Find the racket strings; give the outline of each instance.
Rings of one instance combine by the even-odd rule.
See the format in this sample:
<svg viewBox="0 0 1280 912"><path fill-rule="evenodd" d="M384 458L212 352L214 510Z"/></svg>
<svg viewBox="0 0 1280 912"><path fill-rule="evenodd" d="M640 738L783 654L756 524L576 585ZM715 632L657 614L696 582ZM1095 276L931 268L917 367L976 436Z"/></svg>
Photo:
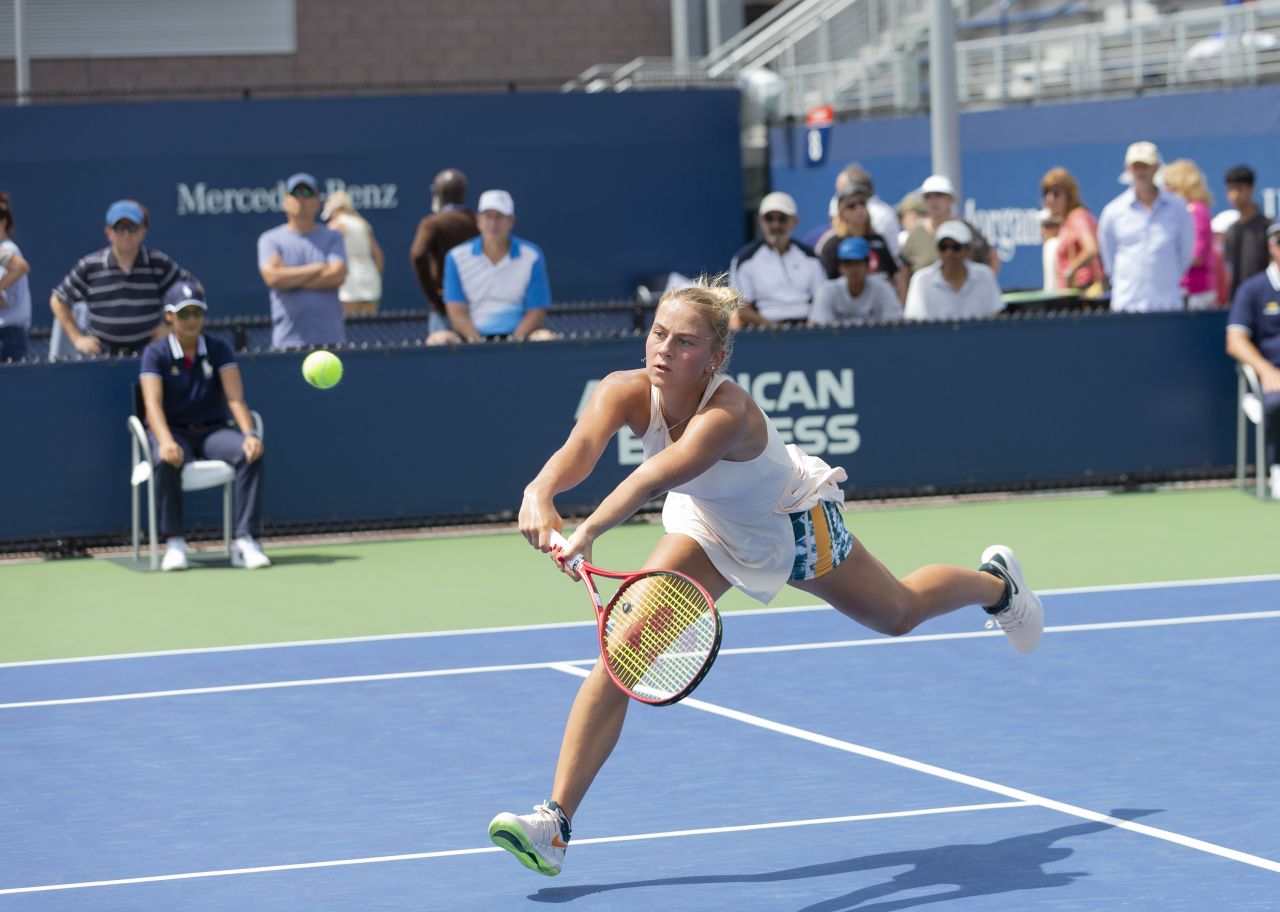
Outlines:
<svg viewBox="0 0 1280 912"><path fill-rule="evenodd" d="M603 653L619 683L636 693L655 699L671 698L682 692L695 681L714 652L718 637L718 626L713 609L696 585L679 575L657 572L631 581L615 594L606 624Z"/></svg>

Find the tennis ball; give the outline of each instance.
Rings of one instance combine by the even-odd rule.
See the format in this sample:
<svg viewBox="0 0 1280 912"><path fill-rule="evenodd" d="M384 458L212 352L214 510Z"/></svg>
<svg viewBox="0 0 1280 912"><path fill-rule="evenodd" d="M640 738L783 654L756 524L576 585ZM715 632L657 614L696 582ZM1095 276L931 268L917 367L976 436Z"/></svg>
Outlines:
<svg viewBox="0 0 1280 912"><path fill-rule="evenodd" d="M304 360L302 367L303 376L310 385L320 389L328 389L334 386L341 380L343 373L343 365L340 359L334 354L328 351L315 351L308 355Z"/></svg>

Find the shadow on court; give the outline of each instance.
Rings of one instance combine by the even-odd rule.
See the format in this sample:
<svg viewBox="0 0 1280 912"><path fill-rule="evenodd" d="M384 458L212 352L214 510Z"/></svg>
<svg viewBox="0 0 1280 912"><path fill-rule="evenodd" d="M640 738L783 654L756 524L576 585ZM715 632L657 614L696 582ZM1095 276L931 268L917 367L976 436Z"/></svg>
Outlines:
<svg viewBox="0 0 1280 912"><path fill-rule="evenodd" d="M539 890L528 898L539 902L563 903L594 894L645 887L745 883L772 883L846 874L883 868L910 867L885 881L803 907L799 912L891 912L970 897L1065 886L1090 873L1085 871L1045 872L1042 866L1063 861L1075 853L1073 848L1055 845L1060 841L1115 829L1111 824L1084 822L983 844L955 844L926 849L874 854L845 860L754 874L700 875ZM1109 815L1122 820L1134 820L1160 811L1118 808ZM896 894L948 886L952 889L923 896L893 898Z"/></svg>
<svg viewBox="0 0 1280 912"><path fill-rule="evenodd" d="M343 561L360 560L360 556L343 554L274 554L267 550L273 566L328 565ZM225 552L219 551L191 551L188 557L191 569L231 569L231 563ZM128 570L145 573L156 572L151 570L149 556L144 550L143 556L136 560L131 555L102 558L107 562Z"/></svg>

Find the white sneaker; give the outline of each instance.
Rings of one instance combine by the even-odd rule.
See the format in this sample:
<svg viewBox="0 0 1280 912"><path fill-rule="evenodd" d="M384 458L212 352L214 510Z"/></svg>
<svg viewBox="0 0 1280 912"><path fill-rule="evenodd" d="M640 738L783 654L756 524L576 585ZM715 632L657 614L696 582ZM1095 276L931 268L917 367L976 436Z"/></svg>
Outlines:
<svg viewBox="0 0 1280 912"><path fill-rule="evenodd" d="M182 539L171 539L166 542L166 546L161 563L161 571L174 571L187 570L189 567L186 542Z"/></svg>
<svg viewBox="0 0 1280 912"><path fill-rule="evenodd" d="M983 552L980 570L990 572L1006 581L1009 594L1009 605L1004 609L991 615L986 627L999 626L1017 651L1027 654L1035 649L1042 635L1044 619L1042 600L1025 584L1018 559L1008 547L1001 545L992 545Z"/></svg>
<svg viewBox="0 0 1280 912"><path fill-rule="evenodd" d="M548 876L560 874L570 835L569 821L552 801L535 807L531 815L516 815L504 812L497 815L490 823L488 831L492 843L514 854L525 867Z"/></svg>
<svg viewBox="0 0 1280 912"><path fill-rule="evenodd" d="M1272 499L1280 500L1280 464L1271 466L1269 479L1270 495Z"/></svg>
<svg viewBox="0 0 1280 912"><path fill-rule="evenodd" d="M247 537L234 539L231 550L231 566L254 569L269 567L271 562L254 539Z"/></svg>

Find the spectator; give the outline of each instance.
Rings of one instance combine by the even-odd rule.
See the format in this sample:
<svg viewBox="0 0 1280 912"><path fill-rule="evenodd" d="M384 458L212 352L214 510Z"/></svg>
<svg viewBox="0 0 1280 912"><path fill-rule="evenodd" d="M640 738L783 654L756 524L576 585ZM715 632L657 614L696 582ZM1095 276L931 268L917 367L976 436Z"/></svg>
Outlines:
<svg viewBox="0 0 1280 912"><path fill-rule="evenodd" d="M1140 141L1129 145L1125 157L1125 169L1133 185L1104 207L1098 226L1099 253L1111 282L1111 310L1119 312L1143 312L1181 309L1184 304L1181 280L1192 260L1194 233L1191 217L1180 197L1156 187L1154 175L1161 162L1158 148L1150 142Z"/></svg>
<svg viewBox="0 0 1280 912"><path fill-rule="evenodd" d="M840 276L822 284L816 293L809 321L811 325L819 326L839 323L854 324L898 321L902 319L902 309L897 297L886 282L869 279L870 259L873 253L866 239L861 237L847 237L840 241L837 251Z"/></svg>
<svg viewBox="0 0 1280 912"><path fill-rule="evenodd" d="M1244 280L1234 298L1228 318L1226 352L1240 363L1251 365L1257 373L1262 387L1267 429L1266 452L1271 498L1280 498L1280 467L1278 463L1280 440L1280 220L1269 225L1267 234L1271 263L1265 270ZM1256 471L1263 472L1265 467L1259 466Z"/></svg>
<svg viewBox="0 0 1280 912"><path fill-rule="evenodd" d="M986 317L1002 311L1003 305L1000 290L992 270L983 263L972 262L973 232L967 224L957 218L941 223L935 236L938 260L912 275L906 301L904 317L909 320L929 320Z"/></svg>
<svg viewBox="0 0 1280 912"><path fill-rule="evenodd" d="M382 293L383 253L367 220L357 213L350 195L344 190L337 190L327 196L322 216L328 227L343 235L348 274L339 289L339 299L342 304L344 318L354 316L372 316L378 313Z"/></svg>
<svg viewBox="0 0 1280 912"><path fill-rule="evenodd" d="M1217 306L1217 281L1220 255L1212 228L1211 204L1212 198L1203 174L1192 160L1181 159L1168 164L1164 170L1164 184L1167 189L1181 197L1192 220L1194 229L1191 265L1180 280L1185 296L1188 309L1207 309Z"/></svg>
<svg viewBox="0 0 1280 912"><path fill-rule="evenodd" d="M919 191L923 200L926 214L909 233L902 246L901 259L911 272L918 271L938 260L935 232L941 224L958 218L954 210L956 192L950 179L942 175L932 175L924 182ZM1000 267L999 257L979 231L966 222L973 239L971 256L974 262L986 264L994 274L998 274Z"/></svg>
<svg viewBox="0 0 1280 912"><path fill-rule="evenodd" d="M1227 230L1224 244L1225 260L1231 283L1230 292L1232 300L1241 284L1247 279L1266 269L1268 265L1267 219L1259 210L1254 198L1255 174L1248 166L1233 167L1225 176L1228 203L1239 213L1238 220Z"/></svg>
<svg viewBox="0 0 1280 912"><path fill-rule="evenodd" d="M28 278L30 267L12 238L14 222L10 198L7 193L0 191L0 362L25 360L28 350L28 332L31 321L31 303Z"/></svg>
<svg viewBox="0 0 1280 912"><path fill-rule="evenodd" d="M837 200L848 195L856 185L865 186L867 193L867 204L872 230L888 243L890 252L894 258L898 258L900 252L897 238L902 228L895 209L876 195L874 182L870 173L858 163L852 163L841 172L836 181L836 194Z"/></svg>
<svg viewBox="0 0 1280 912"><path fill-rule="evenodd" d="M134 200L118 200L107 209L105 233L110 245L81 258L52 293L49 305L67 338L81 355L91 356L106 353L114 355L137 354L150 342L166 335L162 309L163 296L177 281L187 279L189 274L161 251L144 246L150 219L144 208ZM72 308L79 304L87 305L89 332L83 332L73 316Z"/></svg>
<svg viewBox="0 0 1280 912"><path fill-rule="evenodd" d="M1061 288L1058 278L1057 261L1060 242L1060 223L1049 208L1042 208L1038 214L1042 236L1042 270L1043 282L1042 289L1047 292L1057 291Z"/></svg>
<svg viewBox="0 0 1280 912"><path fill-rule="evenodd" d="M258 264L264 282L269 289L272 323L272 348L286 348L346 342L343 310L337 291L347 276L343 235L316 222L321 207L318 181L308 173L298 173L287 178L284 205L286 223L263 233L258 240Z"/></svg>
<svg viewBox="0 0 1280 912"><path fill-rule="evenodd" d="M146 347L141 358L140 383L156 468L154 481L161 534L167 539L161 569L167 571L188 569L187 544L183 536L181 470L184 462L197 459L222 460L235 468L233 488L235 536L231 556L232 565L253 569L271 565L257 543L263 448L245 400L241 375L230 347L223 340L202 334L207 306L203 288L192 278L175 284L167 292L163 305L170 334Z"/></svg>
<svg viewBox="0 0 1280 912"><path fill-rule="evenodd" d="M432 185L432 214L423 218L419 223L410 251L412 265L430 309L428 331L433 333L449 329L443 294L445 258L448 251L479 234L474 213L464 207L468 180L458 169L448 168L436 175Z"/></svg>
<svg viewBox="0 0 1280 912"><path fill-rule="evenodd" d="M897 249L901 257L901 249L911 231L927 214L923 199L918 190L912 190L902 197L897 205L896 210L901 226L898 236Z"/></svg>
<svg viewBox="0 0 1280 912"><path fill-rule="evenodd" d="M905 293L905 282L899 285L899 269L887 240L874 230L868 208L870 189L867 185L854 183L848 186L848 192L839 198L837 217L833 221L833 228L824 238L819 246L819 258L829 279L838 278L841 274L837 251L843 239L849 237L861 237L865 239L870 251L869 269L871 273L887 281L901 298Z"/></svg>
<svg viewBox="0 0 1280 912"><path fill-rule="evenodd" d="M772 192L764 197L758 209L761 237L741 249L732 259L730 267L730 284L742 294L744 303L736 315L734 325L803 325L808 319L813 297L820 285L828 278L814 250L793 239L792 235L798 223L798 212L794 199L786 193Z"/></svg>
<svg viewBox="0 0 1280 912"><path fill-rule="evenodd" d="M480 236L451 249L446 256L443 294L451 329L430 334L426 343L434 345L510 337L515 340L540 341L555 338L555 334L543 327L551 297L544 253L536 245L512 234L515 218L513 198L506 190L489 190L480 195L477 219Z"/></svg>
<svg viewBox="0 0 1280 912"><path fill-rule="evenodd" d="M1047 172L1042 179L1041 189L1045 207L1058 223L1058 243L1054 268L1056 289L1076 289L1086 298L1099 298L1105 294L1105 276L1098 253L1097 232L1097 221L1081 201L1078 183L1072 174L1064 168L1057 167Z"/></svg>

